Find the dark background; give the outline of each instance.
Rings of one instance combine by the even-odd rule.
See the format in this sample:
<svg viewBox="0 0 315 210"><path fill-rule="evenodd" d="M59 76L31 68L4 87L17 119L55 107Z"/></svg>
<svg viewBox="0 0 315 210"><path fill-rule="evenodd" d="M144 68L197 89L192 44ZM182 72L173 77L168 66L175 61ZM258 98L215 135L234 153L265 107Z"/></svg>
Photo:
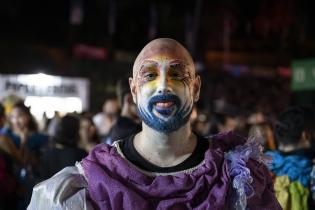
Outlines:
<svg viewBox="0 0 315 210"><path fill-rule="evenodd" d="M245 65L250 67L257 66L265 68L265 72L269 73L280 67L290 68L291 63L294 59L315 57L315 24L314 1L308 0L254 0L216 0L210 1L202 0L188 1L172 0L151 1L141 0L136 1L124 0L28 0L3 0L0 4L0 74L34 73L43 72L48 74L89 78L91 82L91 110L99 109L105 98L115 95L115 84L117 79L123 75L130 74L133 60L142 47L151 40L158 37L169 37L177 40L186 46L193 55L195 60L203 64L200 72L207 87L204 92L214 88L211 84L217 82L223 68L227 65ZM105 52L104 56L96 57L85 55L79 55L74 51L79 44L83 44L92 48ZM70 21L74 5L81 5L82 17L81 22L76 24ZM289 79L285 79L278 82L289 84ZM275 73L272 80L280 80ZM284 103L288 103L289 99L283 99ZM203 106L207 106L207 102L203 102Z"/></svg>

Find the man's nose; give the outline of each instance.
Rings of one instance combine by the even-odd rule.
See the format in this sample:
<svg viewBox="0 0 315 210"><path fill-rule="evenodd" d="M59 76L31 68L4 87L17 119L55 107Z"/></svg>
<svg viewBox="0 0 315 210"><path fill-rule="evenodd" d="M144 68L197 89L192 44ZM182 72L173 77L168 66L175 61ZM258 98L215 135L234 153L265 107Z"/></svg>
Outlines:
<svg viewBox="0 0 315 210"><path fill-rule="evenodd" d="M167 76L165 74L161 74L158 87L158 93L161 94L166 94L171 92L171 90L169 85Z"/></svg>
<svg viewBox="0 0 315 210"><path fill-rule="evenodd" d="M168 88L162 88L164 89L159 89L158 93L161 94L167 94L171 92Z"/></svg>

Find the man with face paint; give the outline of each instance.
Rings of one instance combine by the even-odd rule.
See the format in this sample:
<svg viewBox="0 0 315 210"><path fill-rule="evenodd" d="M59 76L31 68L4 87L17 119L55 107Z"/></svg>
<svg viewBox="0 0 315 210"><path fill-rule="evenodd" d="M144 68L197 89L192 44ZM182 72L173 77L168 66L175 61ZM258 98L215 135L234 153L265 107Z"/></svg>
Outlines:
<svg viewBox="0 0 315 210"><path fill-rule="evenodd" d="M196 75L192 58L184 47L175 40L164 38L154 40L144 47L138 56L133 67L133 77L129 79L130 87L134 102L136 103L139 115L142 120L142 131L123 140L115 142L113 146L102 144L98 145L89 155L74 167L66 168L48 180L41 183L34 188L31 202L28 209L112 209L117 210L128 209L198 209L202 210L213 209L236 209L240 210L251 209L281 209L274 195L272 181L264 164L260 146L254 141L243 138L231 132L215 135L208 139L198 136L192 132L189 119L194 103L198 100L201 85L200 77Z"/></svg>

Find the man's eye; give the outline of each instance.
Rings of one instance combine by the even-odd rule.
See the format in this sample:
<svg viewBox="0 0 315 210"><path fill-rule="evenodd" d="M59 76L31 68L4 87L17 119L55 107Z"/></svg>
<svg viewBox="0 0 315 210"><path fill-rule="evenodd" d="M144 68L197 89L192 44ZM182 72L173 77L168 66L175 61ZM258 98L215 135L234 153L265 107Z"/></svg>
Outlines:
<svg viewBox="0 0 315 210"><path fill-rule="evenodd" d="M145 75L145 78L149 80L154 80L152 79L156 78L157 75L154 73L149 73Z"/></svg>
<svg viewBox="0 0 315 210"><path fill-rule="evenodd" d="M179 77L181 75L177 72L170 72L169 76L170 75L172 77Z"/></svg>
<svg viewBox="0 0 315 210"><path fill-rule="evenodd" d="M170 67L169 72L169 76L174 77L172 78L182 79L180 78L184 77L184 73L183 73L185 69L184 65L182 64L172 64Z"/></svg>

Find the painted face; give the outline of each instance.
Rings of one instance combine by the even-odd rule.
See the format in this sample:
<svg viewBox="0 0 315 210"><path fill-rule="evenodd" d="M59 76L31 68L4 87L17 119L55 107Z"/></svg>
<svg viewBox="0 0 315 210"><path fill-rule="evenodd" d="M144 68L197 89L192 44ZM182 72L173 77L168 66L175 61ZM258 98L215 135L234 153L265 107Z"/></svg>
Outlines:
<svg viewBox="0 0 315 210"><path fill-rule="evenodd" d="M12 125L14 131L19 132L23 131L28 125L30 120L28 115L24 112L18 108L15 108L11 111L10 116L10 121Z"/></svg>
<svg viewBox="0 0 315 210"><path fill-rule="evenodd" d="M80 128L79 132L81 140L86 141L88 141L92 139L96 132L96 128L92 122L90 122L90 120L83 118L80 121Z"/></svg>
<svg viewBox="0 0 315 210"><path fill-rule="evenodd" d="M154 55L144 57L139 64L139 70L134 73L134 81L136 96L136 102L140 118L150 127L160 132L167 133L177 130L182 126L188 122L194 102L194 88L195 76L193 70L192 63L183 55L174 53L173 51L166 51L160 50Z"/></svg>

